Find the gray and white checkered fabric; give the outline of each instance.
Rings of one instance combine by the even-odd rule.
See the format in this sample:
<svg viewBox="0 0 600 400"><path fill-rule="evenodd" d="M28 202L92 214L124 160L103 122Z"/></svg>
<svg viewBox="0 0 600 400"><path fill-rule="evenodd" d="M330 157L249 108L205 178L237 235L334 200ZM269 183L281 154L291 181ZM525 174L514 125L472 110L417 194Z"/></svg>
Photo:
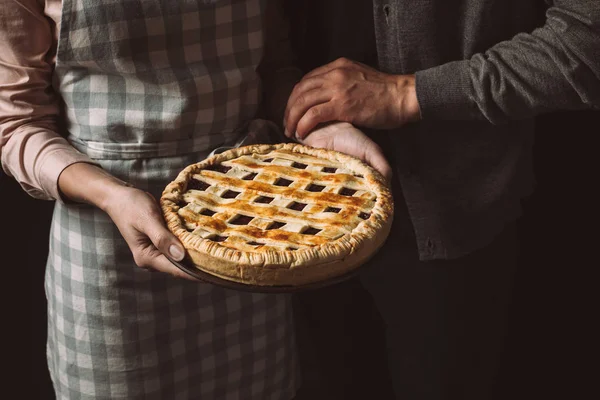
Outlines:
<svg viewBox="0 0 600 400"><path fill-rule="evenodd" d="M238 135L237 128L256 114L259 101L260 81L255 70L262 56L264 0L64 0L56 70L56 85L66 104L69 136L76 147L94 157L116 159L175 155L184 152L201 151L235 141Z"/></svg>
<svg viewBox="0 0 600 400"><path fill-rule="evenodd" d="M296 359L291 304L288 296L242 293L137 269L129 249L116 227L105 213L90 206L57 203L54 213L46 278L48 305L48 362L58 399L292 399L296 389ZM207 156L214 148L238 141L242 127L248 127L259 102L259 81L254 71L262 53L262 20L264 0L64 0L55 83L65 101L70 141L111 173L158 197L164 187L182 168Z"/></svg>

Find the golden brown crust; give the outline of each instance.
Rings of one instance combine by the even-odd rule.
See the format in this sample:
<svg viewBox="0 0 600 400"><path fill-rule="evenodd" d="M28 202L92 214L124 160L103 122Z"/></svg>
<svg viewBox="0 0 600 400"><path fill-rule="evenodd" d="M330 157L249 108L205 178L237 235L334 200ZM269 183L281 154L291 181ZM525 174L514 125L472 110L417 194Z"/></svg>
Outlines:
<svg viewBox="0 0 600 400"><path fill-rule="evenodd" d="M383 177L360 160L338 152L313 148L297 144L279 144L275 145L255 145L232 149L187 167L164 190L160 202L168 228L181 240L194 263L201 270L231 281L255 285L302 285L332 278L351 271L364 263L384 242L389 232L393 216L393 199ZM210 186L210 190L188 190L188 184L195 177ZM240 215L251 223L233 225ZM219 165L226 169L234 169L229 173L212 169ZM264 203L261 199L271 200L274 204ZM226 236L226 242L215 241ZM338 169L335 173L323 168ZM289 226L280 228L281 223Z"/></svg>

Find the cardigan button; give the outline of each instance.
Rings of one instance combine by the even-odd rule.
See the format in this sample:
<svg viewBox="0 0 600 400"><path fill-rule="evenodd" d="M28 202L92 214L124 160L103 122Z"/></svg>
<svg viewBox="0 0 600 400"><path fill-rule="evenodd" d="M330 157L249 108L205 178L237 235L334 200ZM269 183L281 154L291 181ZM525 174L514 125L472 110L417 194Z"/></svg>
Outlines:
<svg viewBox="0 0 600 400"><path fill-rule="evenodd" d="M385 15L386 24L389 25L390 21L389 22L389 17L391 13L391 6L388 4L387 4L383 6L383 11Z"/></svg>
<svg viewBox="0 0 600 400"><path fill-rule="evenodd" d="M430 254L434 254L435 250L435 244L432 239L428 237L426 241L427 251Z"/></svg>

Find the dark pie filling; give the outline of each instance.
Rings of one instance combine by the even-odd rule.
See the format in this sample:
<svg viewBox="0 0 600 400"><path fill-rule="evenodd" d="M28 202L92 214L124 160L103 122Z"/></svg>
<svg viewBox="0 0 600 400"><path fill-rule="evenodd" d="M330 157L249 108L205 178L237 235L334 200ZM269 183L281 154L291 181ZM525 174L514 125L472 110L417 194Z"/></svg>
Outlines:
<svg viewBox="0 0 600 400"><path fill-rule="evenodd" d="M294 162L292 165L293 168L302 169L306 169L308 165L302 163Z"/></svg>
<svg viewBox="0 0 600 400"><path fill-rule="evenodd" d="M207 170L219 172L224 174L228 172L232 167L223 165L221 164L214 164L216 165L212 165L205 168Z"/></svg>
<svg viewBox="0 0 600 400"><path fill-rule="evenodd" d="M283 186L285 187L290 186L293 181L283 178L279 178L274 184L274 185L279 186Z"/></svg>
<svg viewBox="0 0 600 400"><path fill-rule="evenodd" d="M266 196L260 196L253 201L256 203L268 204L271 203L274 199L274 198Z"/></svg>
<svg viewBox="0 0 600 400"><path fill-rule="evenodd" d="M346 196L352 196L358 191L356 190L344 187L339 191L340 196L341 195Z"/></svg>
<svg viewBox="0 0 600 400"><path fill-rule="evenodd" d="M209 209L205 209L200 212L201 215L212 217L212 216L217 213Z"/></svg>
<svg viewBox="0 0 600 400"><path fill-rule="evenodd" d="M279 229L287 224L281 222L275 221L268 226L267 230Z"/></svg>
<svg viewBox="0 0 600 400"><path fill-rule="evenodd" d="M320 192L324 190L325 188L325 186L314 184L310 184L306 189L307 191L314 192Z"/></svg>
<svg viewBox="0 0 600 400"><path fill-rule="evenodd" d="M205 182L195 179L191 179L188 183L187 188L189 190L194 190L205 191L207 188L211 186Z"/></svg>
<svg viewBox="0 0 600 400"><path fill-rule="evenodd" d="M248 225L254 218L254 217L243 215L238 215L231 220L229 222L234 225Z"/></svg>
<svg viewBox="0 0 600 400"><path fill-rule="evenodd" d="M315 235L323 230L321 229L310 227L306 229L302 232L302 233L306 235Z"/></svg>
<svg viewBox="0 0 600 400"><path fill-rule="evenodd" d="M251 173L247 175L246 175L241 179L245 180L254 180L254 178L259 174L255 173Z"/></svg>
<svg viewBox="0 0 600 400"><path fill-rule="evenodd" d="M302 211L307 205L308 204L297 202L292 202L287 208L298 211Z"/></svg>
<svg viewBox="0 0 600 400"><path fill-rule="evenodd" d="M223 198L230 199L235 198L242 192L239 192L231 190L228 190L222 194L221 197Z"/></svg>

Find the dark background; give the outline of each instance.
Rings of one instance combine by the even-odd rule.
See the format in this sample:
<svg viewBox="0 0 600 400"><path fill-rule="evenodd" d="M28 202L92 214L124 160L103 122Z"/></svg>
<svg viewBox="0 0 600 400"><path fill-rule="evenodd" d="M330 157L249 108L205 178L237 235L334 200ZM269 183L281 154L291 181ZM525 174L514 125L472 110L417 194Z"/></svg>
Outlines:
<svg viewBox="0 0 600 400"><path fill-rule="evenodd" d="M592 334L592 326L597 314L593 273L598 264L596 256L598 234L595 207L597 176L595 138L600 132L600 112L584 111L549 114L537 118L534 156L537 185L533 195L524 201L525 214L519 221L521 251L507 346L502 362L498 385L497 399L595 398L593 385L597 379L596 368L587 367L598 364L591 350L597 337ZM0 246L3 295L3 330L5 360L9 373L3 376L8 385L20 382L20 398L53 399L45 358L46 310L43 282L52 203L33 199L27 196L12 179L0 173ZM301 54L305 69L329 61L340 55L369 60L374 54L366 54L360 49L372 39L368 35L348 36L347 23L340 19L314 15L308 30L303 30ZM353 32L365 32L354 24Z"/></svg>

